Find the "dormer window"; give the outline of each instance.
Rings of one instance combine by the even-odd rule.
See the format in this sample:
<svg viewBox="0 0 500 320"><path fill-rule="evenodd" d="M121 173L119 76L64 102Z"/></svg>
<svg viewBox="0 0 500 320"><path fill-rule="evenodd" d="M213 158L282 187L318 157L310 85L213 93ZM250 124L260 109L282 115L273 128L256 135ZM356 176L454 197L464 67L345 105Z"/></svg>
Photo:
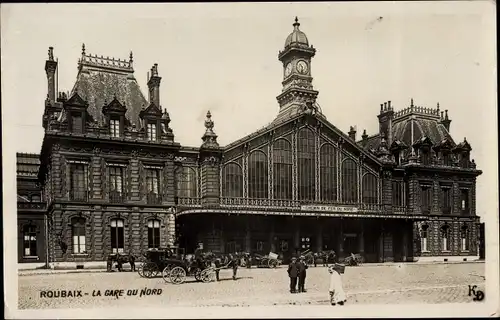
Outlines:
<svg viewBox="0 0 500 320"><path fill-rule="evenodd" d="M110 119L109 128L110 126L110 135L113 137L120 137L120 120L115 118L111 118L113 119Z"/></svg>
<svg viewBox="0 0 500 320"><path fill-rule="evenodd" d="M73 112L71 115L71 120L72 118L71 125L71 131L75 133L83 133L83 120L82 113L80 112Z"/></svg>
<svg viewBox="0 0 500 320"><path fill-rule="evenodd" d="M427 165L430 163L430 153L429 151L424 149L425 150L421 150L421 160L422 164Z"/></svg>
<svg viewBox="0 0 500 320"><path fill-rule="evenodd" d="M148 123L147 126L147 136L148 140L152 141L156 141L157 139L157 132L156 123Z"/></svg>

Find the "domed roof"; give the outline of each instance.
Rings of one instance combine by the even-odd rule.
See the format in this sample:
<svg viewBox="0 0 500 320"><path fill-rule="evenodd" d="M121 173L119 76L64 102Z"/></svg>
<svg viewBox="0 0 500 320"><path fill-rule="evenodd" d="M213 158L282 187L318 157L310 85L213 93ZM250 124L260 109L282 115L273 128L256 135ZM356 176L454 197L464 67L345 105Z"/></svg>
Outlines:
<svg viewBox="0 0 500 320"><path fill-rule="evenodd" d="M293 32L288 36L285 43L285 47L287 47L293 44L305 45L308 46L309 44L307 37L304 32L303 32L299 30L300 22L299 24L298 19L296 16L295 21L294 25L293 23L294 28Z"/></svg>

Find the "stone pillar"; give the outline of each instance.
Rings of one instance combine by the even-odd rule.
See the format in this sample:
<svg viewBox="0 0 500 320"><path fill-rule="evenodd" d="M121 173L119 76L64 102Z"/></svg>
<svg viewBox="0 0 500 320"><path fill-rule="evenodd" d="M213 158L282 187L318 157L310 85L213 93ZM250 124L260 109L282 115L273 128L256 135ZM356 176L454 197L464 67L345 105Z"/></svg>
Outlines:
<svg viewBox="0 0 500 320"><path fill-rule="evenodd" d="M344 253L344 247L343 249L344 239L343 232L342 219L340 219L339 222L339 228L338 237L339 249L338 255L339 257L343 257Z"/></svg>
<svg viewBox="0 0 500 320"><path fill-rule="evenodd" d="M403 262L407 262L408 252L408 229L406 223L404 228L403 228L402 251L402 260Z"/></svg>
<svg viewBox="0 0 500 320"><path fill-rule="evenodd" d="M271 229L269 236L270 246L270 251L275 252L276 252L275 236L274 224L274 220L270 219Z"/></svg>
<svg viewBox="0 0 500 320"><path fill-rule="evenodd" d="M321 251L323 250L323 227L319 219L318 222L318 227L316 239L316 251L320 252Z"/></svg>
<svg viewBox="0 0 500 320"><path fill-rule="evenodd" d="M245 251L249 253L251 252L251 232L249 223L247 217L246 222L246 226L245 243Z"/></svg>
<svg viewBox="0 0 500 320"><path fill-rule="evenodd" d="M360 231L358 237L359 244L358 245L358 250L361 255L364 255L364 225L362 220L360 223Z"/></svg>
<svg viewBox="0 0 500 320"><path fill-rule="evenodd" d="M300 227L298 221L296 220L294 224L294 251L295 253L297 249L300 249Z"/></svg>

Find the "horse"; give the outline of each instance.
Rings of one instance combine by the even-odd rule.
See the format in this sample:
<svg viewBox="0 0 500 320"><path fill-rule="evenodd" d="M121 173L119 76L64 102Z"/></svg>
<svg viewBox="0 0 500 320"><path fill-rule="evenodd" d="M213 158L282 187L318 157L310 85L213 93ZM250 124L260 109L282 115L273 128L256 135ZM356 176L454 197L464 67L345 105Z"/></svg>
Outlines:
<svg viewBox="0 0 500 320"><path fill-rule="evenodd" d="M323 266L329 267L328 266L328 265L330 261L335 263L337 258L336 254L334 250L329 250L325 251L321 251L317 253L316 252L317 258L321 258L323 262ZM316 267L316 263L315 261L315 265Z"/></svg>
<svg viewBox="0 0 500 320"><path fill-rule="evenodd" d="M112 271L113 262L116 262L116 266L119 272L123 271L122 270L122 267L124 263L129 263L131 267L131 271L134 272L135 270L135 258L132 254L114 253L113 253L108 255L107 262L107 271L110 272Z"/></svg>

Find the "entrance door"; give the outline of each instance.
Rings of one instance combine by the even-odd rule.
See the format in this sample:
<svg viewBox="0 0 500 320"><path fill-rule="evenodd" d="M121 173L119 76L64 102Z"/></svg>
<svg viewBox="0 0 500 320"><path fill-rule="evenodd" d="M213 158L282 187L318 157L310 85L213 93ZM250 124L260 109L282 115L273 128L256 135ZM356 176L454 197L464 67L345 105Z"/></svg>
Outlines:
<svg viewBox="0 0 500 320"><path fill-rule="evenodd" d="M356 234L345 234L344 237L344 247L343 245L345 255L347 256L351 254L351 253L356 254L358 250L358 239Z"/></svg>
<svg viewBox="0 0 500 320"><path fill-rule="evenodd" d="M382 261L386 262L387 261L394 261L393 242L393 235L390 233L384 233L383 236L383 248Z"/></svg>

